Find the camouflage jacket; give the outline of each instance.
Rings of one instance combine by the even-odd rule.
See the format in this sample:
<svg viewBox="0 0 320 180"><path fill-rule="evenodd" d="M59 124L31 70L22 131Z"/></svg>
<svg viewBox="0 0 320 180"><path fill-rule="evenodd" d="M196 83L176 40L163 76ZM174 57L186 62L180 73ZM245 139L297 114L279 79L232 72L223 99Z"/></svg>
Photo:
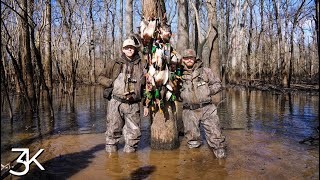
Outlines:
<svg viewBox="0 0 320 180"><path fill-rule="evenodd" d="M142 89L145 83L145 78L144 74L145 64L141 59L139 55L135 55L131 61L125 57L124 53L121 57L108 63L107 67L103 69L98 78L98 83L106 88L113 88L112 94L125 100L129 94L132 96L133 100L140 100L142 96Z"/></svg>
<svg viewBox="0 0 320 180"><path fill-rule="evenodd" d="M211 101L211 96L219 92L221 88L221 82L219 78L215 76L214 75L211 69L203 67L203 64L199 59L194 65L192 69L188 69L188 68L184 66L182 77L182 81L183 81L181 90L181 97L183 101L184 104L198 104Z"/></svg>

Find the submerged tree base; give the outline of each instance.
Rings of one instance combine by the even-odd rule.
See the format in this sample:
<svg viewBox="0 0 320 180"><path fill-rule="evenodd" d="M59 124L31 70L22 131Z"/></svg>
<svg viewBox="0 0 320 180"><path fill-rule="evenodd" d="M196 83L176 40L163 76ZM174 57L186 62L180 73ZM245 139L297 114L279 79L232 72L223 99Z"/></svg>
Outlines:
<svg viewBox="0 0 320 180"><path fill-rule="evenodd" d="M153 121L151 127L151 148L154 149L170 150L179 147L179 142L177 126L176 117L176 108L174 103L172 102L166 102L165 105L163 113L159 111L158 111L153 114L152 121Z"/></svg>
<svg viewBox="0 0 320 180"><path fill-rule="evenodd" d="M167 142L159 140L151 140L151 147L152 149L161 150L171 150L175 149L179 147L179 143L178 140L175 139L170 142Z"/></svg>

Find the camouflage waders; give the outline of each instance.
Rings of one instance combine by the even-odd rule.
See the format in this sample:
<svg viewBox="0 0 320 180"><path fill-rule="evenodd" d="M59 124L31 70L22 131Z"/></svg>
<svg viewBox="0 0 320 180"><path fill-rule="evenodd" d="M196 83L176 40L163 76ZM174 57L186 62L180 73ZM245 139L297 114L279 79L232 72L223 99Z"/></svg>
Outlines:
<svg viewBox="0 0 320 180"><path fill-rule="evenodd" d="M183 82L181 92L181 97L183 100L183 110L182 117L184 125L185 136L187 139L189 148L195 148L201 146L200 123L202 123L204 129L207 142L209 146L213 148L214 155L219 158L225 157L225 138L221 132L219 118L217 114L217 108L212 102L211 96L215 94L220 91L221 85L220 79L213 75L211 69L202 67L202 62L198 60L191 69L184 67L182 78ZM190 54L195 54L192 50Z"/></svg>
<svg viewBox="0 0 320 180"><path fill-rule="evenodd" d="M136 149L139 142L141 136L140 127L140 112L139 103L127 104L129 103L123 103L112 98L108 103L107 122L107 131L105 132L106 138L106 151L113 152L117 150L117 144L118 144L122 134L123 134L125 140L125 144L124 151L127 152L134 152Z"/></svg>
<svg viewBox="0 0 320 180"><path fill-rule="evenodd" d="M216 106L213 104L209 104L209 105L202 107L198 109L190 110L192 109L185 109L183 110L183 114L182 116L184 124L185 136L187 138L188 142L188 146L191 148L199 147L201 145L200 124L201 123L202 123L205 133L206 140L209 146L213 148L214 149L224 148L224 144L225 138L221 133L220 127L219 118L217 114Z"/></svg>
<svg viewBox="0 0 320 180"><path fill-rule="evenodd" d="M125 142L124 152L134 152L136 149L140 139L141 134L140 129L140 109L139 102L141 102L141 87L143 83L144 74L143 70L144 66L139 56L137 54L131 61L127 60L126 57L122 56L118 59L117 63L111 68L104 70L100 75L98 79L99 83L107 88L112 87L112 93L110 96L111 98L108 103L107 112L106 133L105 131L106 139L106 152L113 152L117 151L117 146L119 142L122 135L123 135Z"/></svg>

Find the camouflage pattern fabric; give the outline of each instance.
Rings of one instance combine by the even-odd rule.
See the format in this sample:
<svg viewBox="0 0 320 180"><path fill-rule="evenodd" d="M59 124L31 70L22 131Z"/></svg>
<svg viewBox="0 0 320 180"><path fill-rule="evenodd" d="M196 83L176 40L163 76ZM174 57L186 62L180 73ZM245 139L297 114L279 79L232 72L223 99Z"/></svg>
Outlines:
<svg viewBox="0 0 320 180"><path fill-rule="evenodd" d="M183 109L182 117L184 124L185 137L187 138L189 147L192 148L201 146L200 123L203 125L207 142L208 142L208 145L214 149L219 149L225 147L225 138L221 132L219 118L217 114L216 105L207 102L211 102L211 96L215 94L221 90L221 83L219 78L214 76L211 70L207 68L202 67L202 63L199 59L194 65L192 69L188 69L184 67L182 78L183 82L181 92L181 96L184 105L195 105L205 103L207 104L205 105L193 110L186 108Z"/></svg>
<svg viewBox="0 0 320 180"><path fill-rule="evenodd" d="M123 134L125 141L125 150L135 150L139 142L141 136L140 125L140 112L139 103L130 104L126 103L122 103L114 99L111 99L108 104L107 122L106 125L107 129L105 133L106 137L106 146L115 146L118 144L122 134Z"/></svg>
<svg viewBox="0 0 320 180"><path fill-rule="evenodd" d="M217 114L216 106L213 104L211 104L204 107L194 110L184 109L183 112L182 119L183 117L185 136L187 138L189 147L191 148L195 147L199 147L201 145L201 141L200 128L199 126L201 122L202 123L205 133L206 140L209 146L213 148L214 149L224 148L225 146L224 141L225 143L225 138L222 134L220 128L219 118Z"/></svg>

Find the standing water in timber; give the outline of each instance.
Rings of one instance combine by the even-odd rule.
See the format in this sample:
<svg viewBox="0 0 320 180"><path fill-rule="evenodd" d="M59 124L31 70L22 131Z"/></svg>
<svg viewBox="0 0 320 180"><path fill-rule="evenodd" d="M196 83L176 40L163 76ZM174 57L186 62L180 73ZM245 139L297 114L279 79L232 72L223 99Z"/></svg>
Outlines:
<svg viewBox="0 0 320 180"><path fill-rule="evenodd" d="M110 155L105 152L104 148L105 142L104 136L105 128L106 102L103 96L103 88L94 86L90 87L78 87L76 92L74 109L70 107L68 96L55 91L53 95L54 121L50 118L41 106L39 116L29 117L23 117L23 106L17 96L11 97L14 119L10 122L8 106L5 101L2 108L1 119L1 163L6 164L20 154L11 152L11 148L30 148L30 157L34 155L40 148L45 150L37 159L46 170L42 171L32 162L29 173L22 178L31 179L86 179L90 178L99 179L229 179L237 178L246 179L266 178L271 179L319 179L319 133L317 127L319 127L319 93L313 94L302 92L293 92L289 94L279 94L274 92L250 91L230 88L224 90L220 93L222 101L218 107L218 113L223 131L227 138L228 147L226 159L216 159L206 143L203 131L202 132L203 145L196 149L188 149L184 137L180 135L180 146L173 150L154 150L150 148L150 120L142 117L142 137L136 153L128 154L122 152L123 145L118 152ZM16 176L10 176L14 179L20 179ZM23 166L18 170L24 171Z"/></svg>

